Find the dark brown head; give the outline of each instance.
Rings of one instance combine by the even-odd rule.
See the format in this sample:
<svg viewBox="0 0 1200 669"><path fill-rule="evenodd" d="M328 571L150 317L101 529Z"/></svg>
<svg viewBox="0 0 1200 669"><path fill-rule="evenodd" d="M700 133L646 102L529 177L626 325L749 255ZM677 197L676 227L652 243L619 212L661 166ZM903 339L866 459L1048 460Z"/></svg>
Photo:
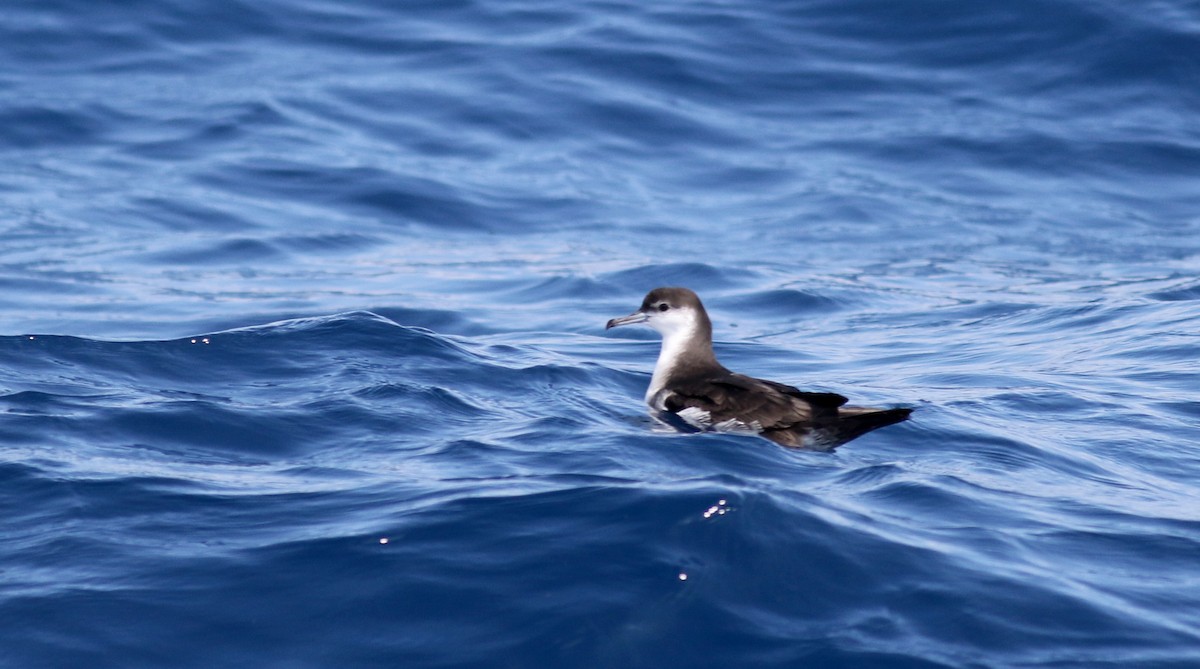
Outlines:
<svg viewBox="0 0 1200 669"><path fill-rule="evenodd" d="M639 310L628 316L609 320L605 329L619 326L643 322L657 330L667 339L680 334L689 337L698 337L711 342L711 323L699 298L691 289L680 287L660 287L652 290L646 295Z"/></svg>

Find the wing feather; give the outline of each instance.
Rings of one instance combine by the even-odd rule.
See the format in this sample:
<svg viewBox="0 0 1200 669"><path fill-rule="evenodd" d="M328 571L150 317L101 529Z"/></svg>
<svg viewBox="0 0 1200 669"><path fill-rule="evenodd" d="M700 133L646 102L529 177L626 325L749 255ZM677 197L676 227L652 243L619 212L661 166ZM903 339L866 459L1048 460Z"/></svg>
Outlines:
<svg viewBox="0 0 1200 669"><path fill-rule="evenodd" d="M734 420L747 424L757 423L765 431L802 428L837 420L838 408L847 401L845 397L832 393L818 393L801 391L791 386L733 373L714 378L689 380L673 383L670 395L665 398L664 405L667 411L675 413L691 408L699 409L709 413L714 424Z"/></svg>

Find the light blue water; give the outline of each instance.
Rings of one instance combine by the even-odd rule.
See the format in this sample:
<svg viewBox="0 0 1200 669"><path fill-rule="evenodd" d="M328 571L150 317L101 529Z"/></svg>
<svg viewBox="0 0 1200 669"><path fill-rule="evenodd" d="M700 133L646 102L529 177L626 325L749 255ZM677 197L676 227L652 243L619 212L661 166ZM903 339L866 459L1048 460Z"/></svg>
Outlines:
<svg viewBox="0 0 1200 669"><path fill-rule="evenodd" d="M552 667L1192 667L1200 665L1200 277L1200 5L1189 0L1017 2L478 2L384 3L303 1L166 3L9 2L0 13L0 624L0 667ZM759 438L657 432L640 404L659 343L650 330L602 330L662 284L692 286L706 299L723 363L739 371L883 405L917 405L915 417L826 454L789 451Z"/></svg>

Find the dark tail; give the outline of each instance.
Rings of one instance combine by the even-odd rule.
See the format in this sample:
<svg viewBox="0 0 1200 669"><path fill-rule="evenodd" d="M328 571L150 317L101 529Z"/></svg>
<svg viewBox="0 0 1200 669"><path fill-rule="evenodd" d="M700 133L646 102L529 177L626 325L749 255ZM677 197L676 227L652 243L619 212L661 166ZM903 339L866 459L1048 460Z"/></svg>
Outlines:
<svg viewBox="0 0 1200 669"><path fill-rule="evenodd" d="M830 450L873 430L906 420L912 412L911 408L878 409L859 407L841 407L837 419L815 425L805 440L805 447L821 450Z"/></svg>
<svg viewBox="0 0 1200 669"><path fill-rule="evenodd" d="M843 407L840 412L838 424L833 428L837 437L843 443L858 437L870 431L906 420L912 412L912 408L874 409L862 409L847 407Z"/></svg>

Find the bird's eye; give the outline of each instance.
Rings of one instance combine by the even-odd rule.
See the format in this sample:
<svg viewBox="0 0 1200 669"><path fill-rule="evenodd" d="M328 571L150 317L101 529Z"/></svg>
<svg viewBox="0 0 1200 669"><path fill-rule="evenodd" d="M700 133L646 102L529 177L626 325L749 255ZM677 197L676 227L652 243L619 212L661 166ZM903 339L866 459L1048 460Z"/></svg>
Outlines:
<svg viewBox="0 0 1200 669"><path fill-rule="evenodd" d="M663 303L658 306L658 310L661 312L665 312L665 311L669 310L670 306L666 303Z"/></svg>

